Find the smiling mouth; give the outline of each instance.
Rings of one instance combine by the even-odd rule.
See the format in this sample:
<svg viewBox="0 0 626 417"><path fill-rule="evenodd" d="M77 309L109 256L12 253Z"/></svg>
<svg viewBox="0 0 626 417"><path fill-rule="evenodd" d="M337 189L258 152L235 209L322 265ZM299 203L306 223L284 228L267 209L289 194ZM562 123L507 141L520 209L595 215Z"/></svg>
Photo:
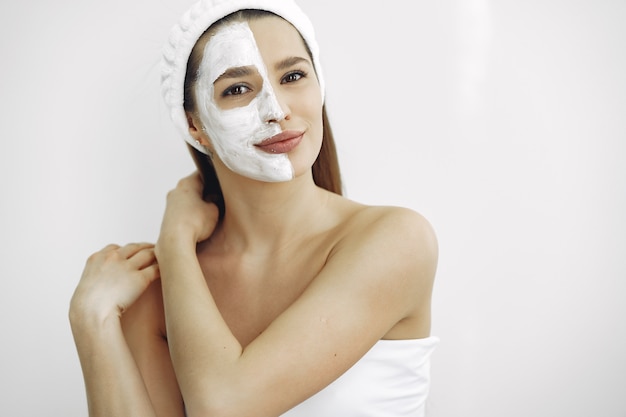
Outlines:
<svg viewBox="0 0 626 417"><path fill-rule="evenodd" d="M254 146L265 152L275 154L281 154L290 152L300 143L304 135L304 131L287 130L269 138L264 140Z"/></svg>

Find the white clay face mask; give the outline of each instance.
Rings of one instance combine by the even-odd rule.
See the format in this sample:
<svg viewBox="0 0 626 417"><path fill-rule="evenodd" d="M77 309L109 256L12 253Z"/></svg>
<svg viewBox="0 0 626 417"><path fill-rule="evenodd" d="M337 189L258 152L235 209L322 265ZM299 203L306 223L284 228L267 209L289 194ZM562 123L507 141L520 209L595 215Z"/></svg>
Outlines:
<svg viewBox="0 0 626 417"><path fill-rule="evenodd" d="M255 145L281 132L281 128L277 122L267 123L268 120L281 121L284 115L271 86L266 69L252 32L246 22L236 22L220 28L207 43L199 70L195 93L198 105L199 116L220 160L231 170L246 177L265 182L279 182L292 180L294 173L293 168L287 154L282 153L272 154L259 149ZM254 67L262 79L262 88L246 106L229 109L220 109L215 101L214 82L229 69L239 67Z"/></svg>

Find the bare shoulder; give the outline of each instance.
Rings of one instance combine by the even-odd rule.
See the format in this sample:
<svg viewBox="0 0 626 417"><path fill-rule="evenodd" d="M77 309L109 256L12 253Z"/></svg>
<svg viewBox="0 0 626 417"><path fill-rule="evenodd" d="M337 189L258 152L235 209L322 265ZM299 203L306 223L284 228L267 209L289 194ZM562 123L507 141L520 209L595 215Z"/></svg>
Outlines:
<svg viewBox="0 0 626 417"><path fill-rule="evenodd" d="M374 248L391 259L402 260L409 262L418 260L423 263L436 265L438 256L438 245L436 235L429 221L423 216L417 212L408 208L391 206L371 206L357 205L353 210L353 212L345 222L344 227L345 234L338 246L341 250L347 246L362 249L369 247Z"/></svg>
<svg viewBox="0 0 626 417"><path fill-rule="evenodd" d="M419 236L434 238L434 233L432 228L427 219L417 212L408 208L393 206L361 206L361 209L356 212L355 220L362 221L373 226L382 227L392 233L402 233L403 231L411 235L421 235Z"/></svg>
<svg viewBox="0 0 626 417"><path fill-rule="evenodd" d="M362 299L367 300L367 308L376 312L379 317L389 314L384 338L401 339L427 337L430 331L430 313L431 299L438 259L438 245L435 233L430 223L420 214L408 208L385 206L367 206L347 201L345 206L345 210L338 237L326 264L328 270L353 292L360 294ZM329 281L329 286L337 284Z"/></svg>

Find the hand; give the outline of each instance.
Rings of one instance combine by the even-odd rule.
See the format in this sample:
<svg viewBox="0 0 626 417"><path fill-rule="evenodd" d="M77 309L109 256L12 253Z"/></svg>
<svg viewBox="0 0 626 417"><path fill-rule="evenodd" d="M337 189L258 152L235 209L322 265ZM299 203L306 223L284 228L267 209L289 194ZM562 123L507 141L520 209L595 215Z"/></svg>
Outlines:
<svg viewBox="0 0 626 417"><path fill-rule="evenodd" d="M135 243L121 247L117 245L109 245L89 257L78 285L73 295L70 307L70 318L93 318L102 321L114 316L120 317L159 276L159 270L154 253L154 245L146 243Z"/></svg>
<svg viewBox="0 0 626 417"><path fill-rule="evenodd" d="M199 173L195 172L191 175L180 180L176 188L168 192L165 212L162 224L158 245L160 246L163 237L172 238L172 237L186 239L194 244L210 237L219 219L219 209L215 204L202 200L203 184Z"/></svg>

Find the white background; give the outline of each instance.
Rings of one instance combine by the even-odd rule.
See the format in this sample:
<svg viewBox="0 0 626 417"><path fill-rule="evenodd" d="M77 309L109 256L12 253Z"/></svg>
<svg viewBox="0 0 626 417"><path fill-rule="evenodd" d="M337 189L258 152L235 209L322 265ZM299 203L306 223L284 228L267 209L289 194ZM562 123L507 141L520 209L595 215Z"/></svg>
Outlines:
<svg viewBox="0 0 626 417"><path fill-rule="evenodd" d="M626 416L626 120L626 2L619 0L461 0L376 2L300 0L317 28L327 82L327 103L338 144L348 197L365 203L409 206L429 218L440 237L440 265L435 292L433 333L443 339L433 358L430 417ZM0 6L0 189L1 193L0 240L0 414L14 416L85 416L86 412L82 378L66 316L68 302L88 254L110 242L155 241L167 191L194 168L160 101L158 56L169 29L191 2L179 0L44 1L4 2Z"/></svg>

